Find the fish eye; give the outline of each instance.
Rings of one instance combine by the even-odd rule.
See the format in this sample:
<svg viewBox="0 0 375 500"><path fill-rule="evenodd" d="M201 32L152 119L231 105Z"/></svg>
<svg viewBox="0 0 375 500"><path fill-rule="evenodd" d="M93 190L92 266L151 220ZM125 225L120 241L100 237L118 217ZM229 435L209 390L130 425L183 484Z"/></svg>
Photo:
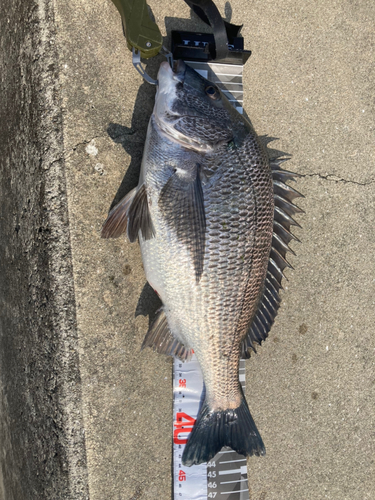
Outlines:
<svg viewBox="0 0 375 500"><path fill-rule="evenodd" d="M217 99L220 97L220 94L217 88L212 85L210 85L205 88L205 90L206 94L212 99L216 100Z"/></svg>

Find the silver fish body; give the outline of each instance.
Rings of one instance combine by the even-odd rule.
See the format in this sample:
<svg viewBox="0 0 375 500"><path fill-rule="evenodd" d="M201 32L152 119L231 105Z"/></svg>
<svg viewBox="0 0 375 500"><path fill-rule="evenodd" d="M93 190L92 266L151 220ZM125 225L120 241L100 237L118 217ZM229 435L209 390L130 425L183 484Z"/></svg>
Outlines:
<svg viewBox="0 0 375 500"><path fill-rule="evenodd" d="M275 214L274 171L278 172L281 195L288 187L283 182L289 173L280 169L276 161L272 164L248 121L239 114L215 85L206 80L180 61L173 71L166 63L162 63L158 77L159 83L153 115L150 120L143 158L139 184L111 213L107 221L107 236L118 235L126 226L130 240L139 239L147 280L161 298L163 306L145 338L144 346L150 346L160 352L188 359L194 351L201 367L206 391L205 399L183 456L183 464L190 465L208 461L226 444L244 455L264 455L265 448L251 416L239 382L239 360L254 344L265 339L278 309L281 277L272 272L272 261L282 274L285 251L280 250L281 243L286 247L292 237L287 223L280 223L279 248L275 250ZM293 213L299 211L286 195L283 199Z"/></svg>
<svg viewBox="0 0 375 500"><path fill-rule="evenodd" d="M231 408L239 406L240 394L238 383L238 367L242 343L256 310L265 279L271 247L274 209L272 176L267 157L249 127L244 123L248 133L238 146L222 144L207 153L190 150L160 134L156 120L151 118L144 156L144 182L147 187L151 215L156 237L145 240L141 235L140 242L146 276L150 284L158 293L162 301L170 329L183 345L193 349L201 366L206 388L207 399L213 408ZM178 175L182 178L199 176L203 195L203 202L206 225L202 273L198 282L196 278L196 263L194 257L194 242L188 238L178 239L173 228L159 202L162 190L172 175ZM177 218L184 215L176 213ZM192 222L187 219L186 226ZM195 182L189 178L186 182Z"/></svg>

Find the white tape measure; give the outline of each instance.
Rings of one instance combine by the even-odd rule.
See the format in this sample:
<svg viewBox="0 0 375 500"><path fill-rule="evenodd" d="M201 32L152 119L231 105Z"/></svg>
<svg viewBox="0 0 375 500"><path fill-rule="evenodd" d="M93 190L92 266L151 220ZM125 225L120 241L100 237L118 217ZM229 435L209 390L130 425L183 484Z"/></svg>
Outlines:
<svg viewBox="0 0 375 500"><path fill-rule="evenodd" d="M183 467L181 460L184 449L195 422L202 398L203 381L198 361L194 355L192 360L184 363L178 359L174 359L174 394L173 439L174 487L174 500L205 500L209 498L217 498L223 500L249 500L246 458L226 446L210 462L190 467ZM240 360L240 379L243 389L245 380L245 360Z"/></svg>

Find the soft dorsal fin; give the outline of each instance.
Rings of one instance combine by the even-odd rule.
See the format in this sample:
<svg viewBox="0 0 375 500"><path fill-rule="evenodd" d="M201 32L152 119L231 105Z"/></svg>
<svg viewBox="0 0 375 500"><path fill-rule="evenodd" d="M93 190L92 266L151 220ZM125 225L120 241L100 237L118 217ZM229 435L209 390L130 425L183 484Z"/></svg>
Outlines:
<svg viewBox="0 0 375 500"><path fill-rule="evenodd" d="M190 360L193 353L192 349L187 348L178 340L174 337L170 330L165 312L164 312L163 308L160 308L155 319L151 325L146 335L141 348L142 350L146 347L152 347L154 351L159 353L178 357L183 361Z"/></svg>
<svg viewBox="0 0 375 500"><path fill-rule="evenodd" d="M140 229L145 240L152 238L155 233L148 204L146 189L144 183L139 187L135 188L126 195L110 212L103 226L101 233L102 238L117 238L126 231L130 242L134 242L137 239Z"/></svg>
<svg viewBox="0 0 375 500"><path fill-rule="evenodd" d="M166 221L171 230L175 231L178 240L184 244L189 249L193 259L196 275L197 283L202 275L205 249L205 240L206 222L204 206L203 193L199 172L200 164L194 164L184 169L176 169L162 189L159 200L159 205L164 215Z"/></svg>
<svg viewBox="0 0 375 500"><path fill-rule="evenodd" d="M262 298L259 304L257 312L242 345L242 356L246 358L250 356L250 350L256 351L254 344L259 344L268 337L269 332L277 314L281 299L278 292L282 289L281 281L284 276L283 272L286 267L292 267L285 258L287 250L295 254L288 246L292 239L299 241L290 231L290 225L299 225L291 216L304 211L292 203L294 198L304 196L283 182L300 175L281 169L280 164L286 159L272 159L270 164L274 181L274 195L275 209L272 244L267 274Z"/></svg>

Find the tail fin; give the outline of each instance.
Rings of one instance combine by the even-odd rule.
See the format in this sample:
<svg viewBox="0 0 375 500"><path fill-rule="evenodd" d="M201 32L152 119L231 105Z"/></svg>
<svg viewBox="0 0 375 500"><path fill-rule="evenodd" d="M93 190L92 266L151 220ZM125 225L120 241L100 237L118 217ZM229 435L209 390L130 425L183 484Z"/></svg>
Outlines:
<svg viewBox="0 0 375 500"><path fill-rule="evenodd" d="M265 455L265 447L251 415L245 398L243 396L240 406L234 409L230 409L215 411L211 410L207 402L204 401L196 422L183 453L182 462L185 466L190 466L199 464L210 460L220 451L223 446L229 446L240 454L247 456L255 455L260 456Z"/></svg>

